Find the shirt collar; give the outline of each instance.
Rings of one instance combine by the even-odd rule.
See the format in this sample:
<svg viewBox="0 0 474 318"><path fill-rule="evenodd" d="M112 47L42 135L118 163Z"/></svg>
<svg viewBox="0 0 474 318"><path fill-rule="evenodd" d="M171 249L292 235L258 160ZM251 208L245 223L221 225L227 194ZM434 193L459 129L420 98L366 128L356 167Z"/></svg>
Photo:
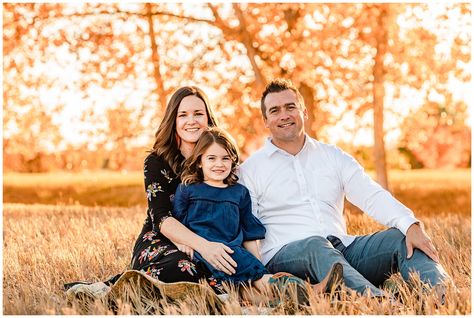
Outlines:
<svg viewBox="0 0 474 318"><path fill-rule="evenodd" d="M266 154L266 155L270 157L272 155L276 152L280 152L285 154L289 154L287 152L274 145L271 141L273 137L267 137L264 144L263 150ZM313 147L317 145L318 142L305 133L305 141L303 146L299 153L303 152L309 145L313 146Z"/></svg>
<svg viewBox="0 0 474 318"><path fill-rule="evenodd" d="M274 153L280 149L274 145L271 141L272 138L270 137L266 137L264 145L263 150L268 157L269 155L269 157Z"/></svg>

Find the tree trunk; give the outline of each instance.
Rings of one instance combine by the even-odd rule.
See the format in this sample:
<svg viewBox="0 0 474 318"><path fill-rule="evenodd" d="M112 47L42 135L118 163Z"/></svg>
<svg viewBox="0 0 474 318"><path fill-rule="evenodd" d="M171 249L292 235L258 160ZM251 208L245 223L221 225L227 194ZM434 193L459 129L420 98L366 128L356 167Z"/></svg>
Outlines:
<svg viewBox="0 0 474 318"><path fill-rule="evenodd" d="M248 32L247 25L244 15L238 3L233 3L233 8L239 20L240 26L240 30L242 37L242 42L246 48L247 54L248 57L255 75L256 82L258 91L263 92L267 84L266 78L261 71L256 62L256 54L255 50L253 46L253 40L251 34Z"/></svg>
<svg viewBox="0 0 474 318"><path fill-rule="evenodd" d="M383 63L387 48L388 37L385 23L388 9L387 4L381 4L379 7L379 14L377 20L377 26L375 32L376 48L375 63L373 69L374 82L373 87L374 122L374 156L377 182L386 189L388 189L388 184L384 138L384 133L383 124L384 120L383 116L384 100L384 77L385 71Z"/></svg>
<svg viewBox="0 0 474 318"><path fill-rule="evenodd" d="M317 127L313 127L315 123L316 119L315 120L316 105L314 105L314 93L312 88L306 84L307 83L302 82L298 89L303 97L304 101L308 114L308 119L305 123L305 130L308 135L314 138L317 138Z"/></svg>
<svg viewBox="0 0 474 318"><path fill-rule="evenodd" d="M153 69L154 69L153 75L156 83L157 89L157 93L159 97L160 105L160 109L163 114L166 107L166 94L163 83L162 78L160 71L160 62L159 55L157 51L157 46L155 38L154 26L152 8L150 3L145 3L146 10L146 14L149 27L149 35L151 44Z"/></svg>
<svg viewBox="0 0 474 318"><path fill-rule="evenodd" d="M39 153L34 154L34 157L30 159L25 159L24 162L23 166L24 166L27 173L38 173L45 172L48 170L44 168L43 160L44 156L42 152L37 152Z"/></svg>

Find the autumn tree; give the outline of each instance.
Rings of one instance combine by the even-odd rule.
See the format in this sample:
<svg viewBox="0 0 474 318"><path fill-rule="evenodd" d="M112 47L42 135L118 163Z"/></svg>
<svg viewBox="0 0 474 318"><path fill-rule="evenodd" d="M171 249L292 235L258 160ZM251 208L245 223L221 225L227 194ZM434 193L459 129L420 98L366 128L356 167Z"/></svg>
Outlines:
<svg viewBox="0 0 474 318"><path fill-rule="evenodd" d="M18 154L27 172L44 171L46 167L43 161L45 154L55 150L61 141L59 130L54 121L52 114L61 110L66 101L61 99L58 92L64 88L60 82L43 77L43 73L48 67L48 60L38 58L43 54L43 50L37 46L33 39L39 30L29 27L34 23L33 4L26 4L19 6L12 4L4 4L3 21L4 25L3 40L3 50L4 54L3 63L4 76L3 81L3 146L4 154ZM50 90L50 94L46 97L40 99L37 93L46 90Z"/></svg>
<svg viewBox="0 0 474 318"><path fill-rule="evenodd" d="M466 124L467 116L467 106L464 102L454 100L451 93L446 93L442 95L431 94L427 103L412 115L406 118L402 127L402 138L400 145L403 150L408 152L416 158L426 168L445 168L466 167L470 167L471 149L471 131Z"/></svg>
<svg viewBox="0 0 474 318"><path fill-rule="evenodd" d="M465 27L469 27L469 22L464 18L468 16L469 9L466 4L447 5L441 12L454 12L458 18L450 17L444 15L436 16L433 20L438 24L434 27L441 32L437 35L430 24L432 17L429 11L433 9L430 5L394 4L367 4L354 6L359 8L349 17L351 26L356 32L357 38L353 43L369 51L373 58L373 63L371 67L360 70L359 76L365 77L368 85L361 86L362 90L370 88L372 92L369 96L369 102L355 109L359 117L363 116L365 112L373 111L374 156L377 180L384 187L388 187L384 137L386 133L384 126L384 113L390 108L392 116L397 113L392 111L398 107L406 107L406 96L402 96L404 89L411 88L419 91L434 90L446 97L450 94L448 88L450 75L462 81L469 80L465 73L466 66L458 64L458 57L465 63L468 58L465 53L469 51L470 43L469 37L465 37ZM446 55L441 52L437 52L440 43L450 43L453 50L459 53ZM456 40L444 38L448 27ZM388 87L391 93L386 95Z"/></svg>
<svg viewBox="0 0 474 318"><path fill-rule="evenodd" d="M445 95L451 79L468 80L459 59L466 64L469 60L464 51L471 41L459 29L460 21L471 14L466 4L447 5L441 12L454 12L454 16L438 16L441 25L425 27L429 5L276 3L260 4L247 3L189 4L154 3L150 4L26 4L4 5L4 98L8 103L5 107L4 128L19 125L17 131L24 131L30 123L22 121L15 109L32 107L30 100L38 99L37 91L57 89L55 97L46 103L57 110L45 111L43 128L46 133L60 135L54 114L70 104L71 95L77 100L77 111L84 125L83 132L87 146L128 151L126 146L139 143L138 135L151 139L161 117L167 98L177 86L193 84L203 87L213 99L221 124L235 136L245 156L259 147L266 132L262 124L258 99L264 87L273 76L291 78L302 93L310 116L306 130L312 136L329 143L335 127L349 121L354 127L344 133L362 130L366 116L372 113L373 119L369 126L373 130L376 153L383 154L375 159L379 176L387 169L383 162L385 123L383 114L388 111L397 115L407 89L425 92L434 89ZM5 147L13 151L22 142L11 128L4 137ZM453 41L444 38L435 31L447 28L457 35ZM437 48L446 42L453 52L441 59ZM64 72L59 74L52 72L56 64ZM46 105L36 102L38 109L45 110ZM37 66L35 76L26 76ZM63 81L66 72L69 81ZM35 89L25 90L26 85Z"/></svg>
<svg viewBox="0 0 474 318"><path fill-rule="evenodd" d="M151 139L158 125L168 97L177 86L192 83L196 68L205 67L201 61L204 52L212 53L212 41L205 46L196 46L194 39L198 32L184 22L183 27L176 31L175 23L168 23L170 17L159 13L159 7L166 4L140 4L123 7L118 4L86 4L82 5L50 4L4 4L4 11L4 125L8 130L4 137L4 149L8 152L17 152L26 147L31 150L24 155L35 156L45 151L58 151L62 137L57 121L62 110L60 106L71 102L71 98L77 99L76 108L77 115L82 121L82 141L93 149L115 142L111 149L120 149L125 138L131 146L145 134ZM115 109L116 114L120 113L122 123L134 121L133 132L111 128L112 113L106 109ZM38 128L32 131L33 137L42 137L40 141L27 135L28 129L33 128L32 122L37 122ZM41 92L48 92L52 98L46 102L39 99ZM117 107L134 108L133 112L117 111ZM32 145L27 147L22 134ZM121 137L116 135L120 131L127 134ZM107 129L102 126L106 122L110 123ZM50 140L48 149L43 145ZM131 118L124 118L128 114Z"/></svg>

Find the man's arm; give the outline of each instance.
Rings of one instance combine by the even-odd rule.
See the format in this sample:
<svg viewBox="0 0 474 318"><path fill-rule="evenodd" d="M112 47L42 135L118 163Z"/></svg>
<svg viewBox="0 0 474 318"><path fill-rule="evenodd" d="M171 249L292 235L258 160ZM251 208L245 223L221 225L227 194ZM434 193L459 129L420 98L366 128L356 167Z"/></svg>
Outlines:
<svg viewBox="0 0 474 318"><path fill-rule="evenodd" d="M396 227L406 236L407 258L412 256L414 248L418 248L435 261L439 262L438 254L428 235L426 234L420 221L414 217L413 212L392 196L388 191L384 189L370 178L356 160L346 153L342 152L341 161L341 175L344 191L349 201L357 206L366 213L382 224L391 227Z"/></svg>
<svg viewBox="0 0 474 318"><path fill-rule="evenodd" d="M405 236L409 227L413 224L419 222L414 216L412 211L397 200L386 190L368 176L362 167L354 158L339 149L340 153L337 158L339 165L340 176L343 187L343 190L348 200L377 221L382 224L391 227L397 227Z"/></svg>

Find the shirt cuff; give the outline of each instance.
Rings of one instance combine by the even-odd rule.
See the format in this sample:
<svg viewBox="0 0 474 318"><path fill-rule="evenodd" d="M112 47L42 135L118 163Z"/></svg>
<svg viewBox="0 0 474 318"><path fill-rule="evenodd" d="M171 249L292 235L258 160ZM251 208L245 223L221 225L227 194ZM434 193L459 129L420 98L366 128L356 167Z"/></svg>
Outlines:
<svg viewBox="0 0 474 318"><path fill-rule="evenodd" d="M415 223L421 223L419 220L412 216L406 216L398 222L397 227L402 233L406 236L407 231L410 226Z"/></svg>
<svg viewBox="0 0 474 318"><path fill-rule="evenodd" d="M261 234L248 235L244 233L243 237L243 241L248 241L261 240L265 239L265 234L261 235Z"/></svg>

